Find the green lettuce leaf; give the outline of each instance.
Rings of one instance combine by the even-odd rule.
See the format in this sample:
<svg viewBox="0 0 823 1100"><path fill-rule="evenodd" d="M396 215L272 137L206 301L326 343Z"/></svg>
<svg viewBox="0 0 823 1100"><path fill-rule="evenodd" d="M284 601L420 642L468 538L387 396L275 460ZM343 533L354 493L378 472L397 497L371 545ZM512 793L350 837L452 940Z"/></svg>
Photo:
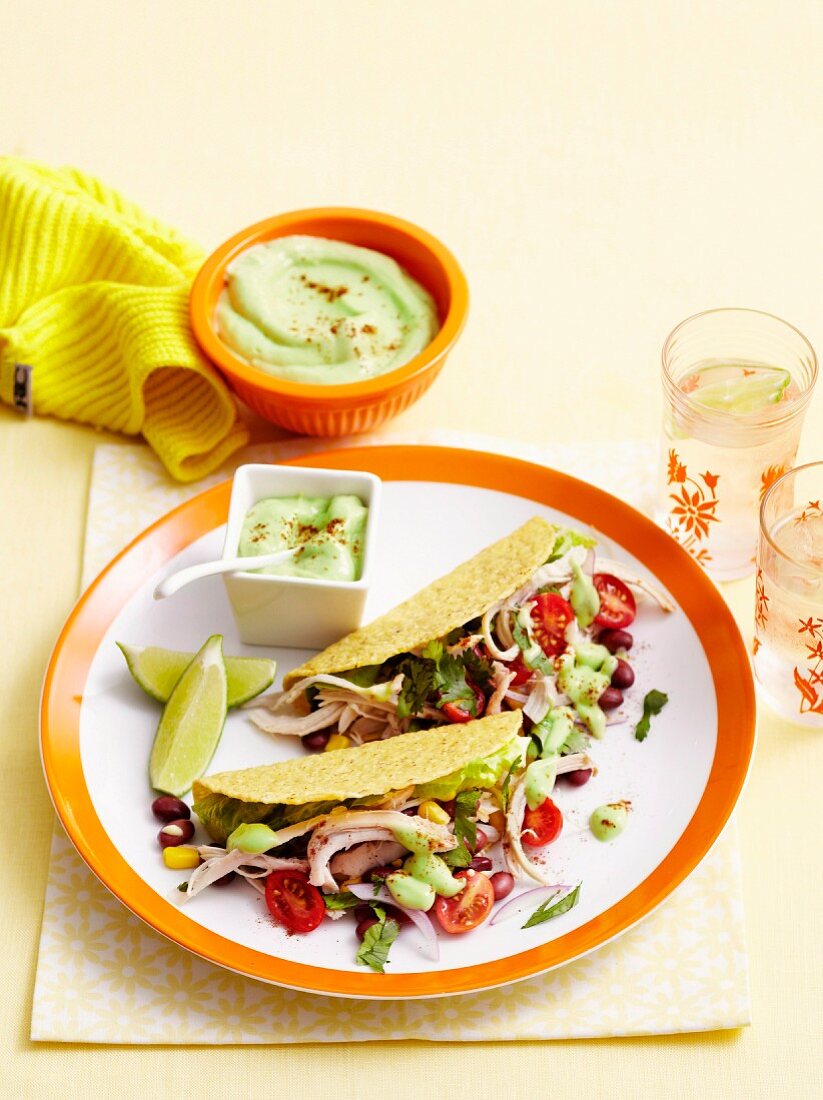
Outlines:
<svg viewBox="0 0 823 1100"><path fill-rule="evenodd" d="M376 684L378 681L382 666L378 665L370 665L342 673L341 676L358 687L369 688Z"/></svg>
<svg viewBox="0 0 823 1100"><path fill-rule="evenodd" d="M497 785L521 756L523 741L517 736L490 756L472 761L463 768L457 770L438 780L418 785L415 789L415 796L423 800L433 799L447 801L456 797L460 792L475 788L489 789Z"/></svg>
<svg viewBox="0 0 823 1100"><path fill-rule="evenodd" d="M223 844L239 825L246 824L263 823L276 830L320 814L327 813L340 803L333 801L319 802L296 806L272 806L268 804L247 802L218 794L209 794L194 804L193 809L211 838Z"/></svg>
<svg viewBox="0 0 823 1100"><path fill-rule="evenodd" d="M548 561L552 562L560 558L572 548L578 546L582 546L588 549L597 545L597 539L591 536L583 534L571 528L559 528L557 533L554 545Z"/></svg>

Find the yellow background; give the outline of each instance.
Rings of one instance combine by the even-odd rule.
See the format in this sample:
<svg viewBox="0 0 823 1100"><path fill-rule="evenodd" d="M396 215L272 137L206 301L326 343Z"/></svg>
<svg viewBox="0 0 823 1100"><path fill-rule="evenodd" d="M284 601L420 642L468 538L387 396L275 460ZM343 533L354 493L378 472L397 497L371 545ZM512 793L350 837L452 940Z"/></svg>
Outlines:
<svg viewBox="0 0 823 1100"><path fill-rule="evenodd" d="M449 242L466 269L473 294L471 322L440 382L395 425L401 430L456 427L528 440L655 438L659 422L658 350L672 324L703 307L736 304L764 308L792 320L823 351L823 155L823 6L799 3L479 2L329 2L20 3L0 1L0 149L92 171L210 247L239 227L273 212L323 202L380 207L418 221ZM187 1050L34 1046L28 1042L29 1008L52 820L37 753L36 712L39 684L51 645L76 595L91 454L101 436L88 429L22 420L0 408L0 729L4 801L0 1021L0 1090L9 1096L224 1096L275 1090L343 1098L375 1091L397 1097L450 1096L813 1096L819 1092L821 1002L819 792L823 738L763 716L756 759L740 815L755 1025L742 1033L626 1041L434 1047L410 1044ZM818 392L807 421L802 458L823 458L823 392ZM748 634L753 592L750 581L727 589Z"/></svg>

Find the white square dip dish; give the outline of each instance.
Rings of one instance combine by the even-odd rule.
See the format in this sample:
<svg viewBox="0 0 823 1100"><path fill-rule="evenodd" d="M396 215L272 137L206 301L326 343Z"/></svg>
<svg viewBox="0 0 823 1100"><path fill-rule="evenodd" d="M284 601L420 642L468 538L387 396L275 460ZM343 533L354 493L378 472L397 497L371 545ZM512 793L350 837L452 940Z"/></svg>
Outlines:
<svg viewBox="0 0 823 1100"><path fill-rule="evenodd" d="M222 559L237 557L243 522L249 510L261 500L272 497L310 496L323 497L350 494L358 496L368 508L361 578L356 581L338 581L250 572L232 572L223 574L224 585L233 610L241 641L246 644L295 648L322 649L357 627L361 623L374 565L373 559L382 484L379 477L365 472L319 469L267 464L248 464L238 467L234 475Z"/></svg>

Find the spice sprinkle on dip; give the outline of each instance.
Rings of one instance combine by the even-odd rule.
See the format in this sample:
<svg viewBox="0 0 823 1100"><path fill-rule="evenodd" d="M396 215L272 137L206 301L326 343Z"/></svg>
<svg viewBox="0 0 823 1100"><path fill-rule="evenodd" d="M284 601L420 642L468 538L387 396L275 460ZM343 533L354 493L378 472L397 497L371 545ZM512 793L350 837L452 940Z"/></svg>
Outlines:
<svg viewBox="0 0 823 1100"><path fill-rule="evenodd" d="M439 328L435 304L429 293L392 259L381 252L330 239L306 236L288 236L253 246L242 253L226 268L226 285L218 301L215 317L218 333L224 343L253 366L272 375L292 381L325 385L356 382L386 373L407 363L431 342Z"/></svg>
<svg viewBox="0 0 823 1100"><path fill-rule="evenodd" d="M339 495L328 498L300 496L271 497L258 501L245 516L240 536L239 556L261 555L297 547L297 552L290 560L262 568L260 572L283 576L306 577L330 581L357 581L362 573L365 532L369 510L359 497L352 495Z"/></svg>

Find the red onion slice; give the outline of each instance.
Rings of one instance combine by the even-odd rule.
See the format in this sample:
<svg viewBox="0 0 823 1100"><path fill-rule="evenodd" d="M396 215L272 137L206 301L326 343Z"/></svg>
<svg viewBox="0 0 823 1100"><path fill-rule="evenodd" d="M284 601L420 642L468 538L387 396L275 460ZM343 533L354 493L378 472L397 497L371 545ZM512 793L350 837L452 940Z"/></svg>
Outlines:
<svg viewBox="0 0 823 1100"><path fill-rule="evenodd" d="M573 888L567 884L555 884L533 888L519 894L510 900L496 912L490 922L491 926L518 915L530 915L536 907L553 896L565 893Z"/></svg>
<svg viewBox="0 0 823 1100"><path fill-rule="evenodd" d="M439 961L439 946L436 934L430 920L425 912L404 907L395 900L386 887L380 887L376 893L373 885L364 884L350 884L347 888L350 892L363 901L374 901L396 907L404 913L415 925L423 937L427 954L435 961Z"/></svg>

